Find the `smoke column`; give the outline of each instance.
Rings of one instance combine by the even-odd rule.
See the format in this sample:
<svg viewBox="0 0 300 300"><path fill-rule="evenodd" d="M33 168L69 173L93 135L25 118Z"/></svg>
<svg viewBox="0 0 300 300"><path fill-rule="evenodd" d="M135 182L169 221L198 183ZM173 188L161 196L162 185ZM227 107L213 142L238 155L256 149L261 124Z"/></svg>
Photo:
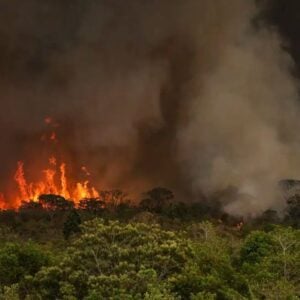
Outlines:
<svg viewBox="0 0 300 300"><path fill-rule="evenodd" d="M63 151L75 167L85 163L105 187L117 187L139 192L158 185L173 189L180 199L197 201L200 194L209 195L230 185L238 186L241 192L252 195L251 201L242 197L225 205L228 212L246 215L281 204L272 193L277 180L288 177L299 177L299 156L297 82L292 76L293 60L282 49L283 42L274 29L258 17L261 10L254 1L236 0L174 0L170 1L64 0L29 0L23 3L16 0L0 0L0 66L1 108L0 112L1 144L1 190L5 190L12 176L16 161L23 158L30 164L38 163L41 151L35 142L45 128L44 116L52 116L60 125Z"/></svg>

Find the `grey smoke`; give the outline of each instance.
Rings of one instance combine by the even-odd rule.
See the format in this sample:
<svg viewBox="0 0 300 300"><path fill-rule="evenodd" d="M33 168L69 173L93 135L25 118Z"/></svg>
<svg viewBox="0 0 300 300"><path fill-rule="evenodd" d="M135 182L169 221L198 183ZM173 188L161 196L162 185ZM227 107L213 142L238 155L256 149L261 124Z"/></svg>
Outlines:
<svg viewBox="0 0 300 300"><path fill-rule="evenodd" d="M247 214L283 204L272 193L278 179L299 177L299 156L297 83L290 73L293 63L288 54L282 50L282 41L278 34L266 24L255 25L254 20L260 10L253 1L235 0L228 1L222 0L105 1L79 0L74 1L32 0L24 2L0 0L0 50L1 96L0 127L3 134L1 138L1 176L4 190L18 160L24 158L27 165L40 163L39 159L52 151L63 151L71 162L74 170L82 164L87 165L99 182L100 187L121 187L131 192L142 191L157 185L174 189L179 198L197 201L200 194L209 194L233 184L252 197L242 197L226 207L229 212ZM61 124L58 134L63 143L63 148L40 149L39 136L46 129L42 119L50 114ZM43 154L32 160L32 152Z"/></svg>

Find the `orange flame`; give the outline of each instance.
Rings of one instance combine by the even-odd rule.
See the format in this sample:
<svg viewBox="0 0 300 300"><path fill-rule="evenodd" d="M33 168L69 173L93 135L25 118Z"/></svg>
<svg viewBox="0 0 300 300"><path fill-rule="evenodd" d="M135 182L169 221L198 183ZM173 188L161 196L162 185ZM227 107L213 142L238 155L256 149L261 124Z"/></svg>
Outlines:
<svg viewBox="0 0 300 300"><path fill-rule="evenodd" d="M86 180L82 182L74 182L74 180L70 180L67 175L67 165L63 162L59 164L55 156L51 156L48 161L49 166L44 170L41 173L42 178L36 182L29 182L25 176L24 165L22 161L18 162L16 171L14 177L18 187L18 195L7 199L4 195L0 193L0 210L11 208L17 209L22 203L22 201L26 201L30 200L34 201L38 201L40 196L44 194L52 194L59 195L67 199L72 199L76 205L81 200L85 198L99 198L99 193L94 186L90 186L90 182ZM55 129L61 126L51 115L44 118L44 122L49 129L46 133L43 133L40 139L43 143L58 143L58 136ZM84 165L81 169L84 176L90 178L91 174Z"/></svg>
<svg viewBox="0 0 300 300"><path fill-rule="evenodd" d="M66 196L64 197L66 198L70 198L70 194L67 187L66 170L66 166L64 162L63 165L62 163L60 167L61 179L60 177L61 185L61 194Z"/></svg>
<svg viewBox="0 0 300 300"><path fill-rule="evenodd" d="M8 208L7 207L5 199L3 194L1 192L0 194L0 210L4 210Z"/></svg>
<svg viewBox="0 0 300 300"><path fill-rule="evenodd" d="M43 171L43 180L36 182L28 183L26 177L25 178L24 163L22 162L18 162L17 169L14 177L19 189L19 194L17 198L14 202L20 205L22 201L29 200L38 201L40 195L45 194L54 194L59 195L67 199L72 199L77 205L79 201L85 198L99 198L99 193L94 186L90 186L89 181L79 182L72 185L68 183L66 171L66 164L62 162L58 168L57 165L57 161L55 157L51 157L49 160L50 167ZM0 210L3 203L5 203L4 196L0 196Z"/></svg>

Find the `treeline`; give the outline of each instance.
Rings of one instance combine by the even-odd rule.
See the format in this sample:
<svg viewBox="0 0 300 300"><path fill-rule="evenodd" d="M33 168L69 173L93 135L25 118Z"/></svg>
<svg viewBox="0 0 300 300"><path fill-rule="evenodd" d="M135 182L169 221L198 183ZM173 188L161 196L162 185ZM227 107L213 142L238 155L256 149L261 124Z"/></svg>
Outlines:
<svg viewBox="0 0 300 300"><path fill-rule="evenodd" d="M122 191L103 191L98 199L84 199L75 207L73 202L56 195L41 195L38 202L24 201L18 211L0 211L0 299L25 299L29 300L42 299L79 299L146 300L257 299L300 299L300 196L294 194L287 198L287 207L284 214L279 215L275 210L268 210L259 216L245 220L226 214L222 208L222 199L233 195L235 189L229 189L216 195L214 199L204 199L196 203L177 202L171 190L163 188L154 188L145 194L140 203L134 205Z"/></svg>
<svg viewBox="0 0 300 300"><path fill-rule="evenodd" d="M59 247L49 244L41 244L33 241L25 242L17 237L7 236L1 231L0 258L0 299L66 299L70 300L81 299L123 299L171 300L180 299L202 300L213 299L299 299L300 259L300 239L299 230L277 225L266 231L253 231L245 237L238 237L223 230L209 222L192 223L188 226L182 225L181 230L167 230L156 224L148 224L132 222L124 223L95 218L80 225L79 232L67 243Z"/></svg>
<svg viewBox="0 0 300 300"><path fill-rule="evenodd" d="M239 227L245 232L250 230L263 228L269 224L274 224L290 226L300 229L300 195L296 193L286 198L286 207L284 211L280 212L271 209L267 210L255 217L251 216L244 218L228 214L224 211L223 204L236 198L238 191L232 187L217 193L210 198L202 197L198 202L182 202L177 200L172 191L165 188L157 187L145 193L141 201L137 203L132 202L125 193L119 190L105 191L100 192L99 198L93 198L83 199L77 204L58 195L41 195L37 201L23 201L18 211L12 210L8 210L0 211L0 224L12 228L26 237L31 238L44 237L56 235L58 237L64 227L69 227L70 219L74 218L81 219L77 223L89 220L95 217L112 220L113 219L127 222L132 219L144 222L148 220L154 220L158 223L165 226L169 225L173 228L183 223L198 222L208 220L214 223L230 227ZM69 234L65 234L65 238L69 238ZM64 229L66 233L69 230Z"/></svg>

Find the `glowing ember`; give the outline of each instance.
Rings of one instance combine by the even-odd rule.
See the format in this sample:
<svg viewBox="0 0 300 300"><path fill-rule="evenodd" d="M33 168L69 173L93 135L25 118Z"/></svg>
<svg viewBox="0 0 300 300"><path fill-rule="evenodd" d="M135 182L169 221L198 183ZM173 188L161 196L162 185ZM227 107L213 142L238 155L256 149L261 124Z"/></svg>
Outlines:
<svg viewBox="0 0 300 300"><path fill-rule="evenodd" d="M53 141L57 141L56 133L54 132L52 132L50 136L50 140Z"/></svg>
<svg viewBox="0 0 300 300"><path fill-rule="evenodd" d="M82 166L81 169L85 174L86 176L90 176L91 175L87 168L84 166Z"/></svg>
<svg viewBox="0 0 300 300"><path fill-rule="evenodd" d="M44 120L45 124L49 124L48 125L52 123L52 118L50 117L46 117Z"/></svg>
<svg viewBox="0 0 300 300"><path fill-rule="evenodd" d="M51 117L49 116L45 118L44 121L45 124L50 126L53 127L59 127L59 123L58 123Z"/></svg>

